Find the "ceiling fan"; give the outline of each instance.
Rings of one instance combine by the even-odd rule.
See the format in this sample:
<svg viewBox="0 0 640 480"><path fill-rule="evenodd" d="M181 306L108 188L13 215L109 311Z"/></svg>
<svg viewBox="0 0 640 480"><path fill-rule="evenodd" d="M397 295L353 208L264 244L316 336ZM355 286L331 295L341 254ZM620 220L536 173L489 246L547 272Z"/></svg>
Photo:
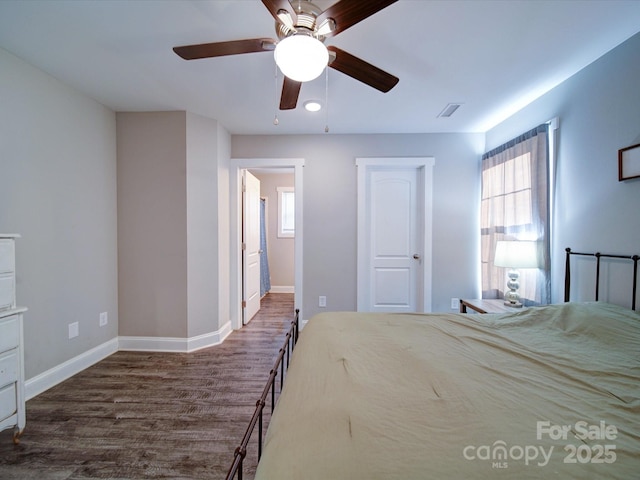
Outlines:
<svg viewBox="0 0 640 480"><path fill-rule="evenodd" d="M398 83L399 79L373 65L334 46L324 47L325 38L334 36L392 4L398 0L341 0L323 11L309 0L261 0L276 21L276 33L278 40L267 38L257 38L173 47L173 51L185 60L189 60L257 52L273 51L278 66L285 75L280 102L280 110L295 109L302 83L317 77L328 66L376 89L382 92L388 92ZM289 70L308 66L314 71L308 75ZM293 56L289 59L291 51Z"/></svg>

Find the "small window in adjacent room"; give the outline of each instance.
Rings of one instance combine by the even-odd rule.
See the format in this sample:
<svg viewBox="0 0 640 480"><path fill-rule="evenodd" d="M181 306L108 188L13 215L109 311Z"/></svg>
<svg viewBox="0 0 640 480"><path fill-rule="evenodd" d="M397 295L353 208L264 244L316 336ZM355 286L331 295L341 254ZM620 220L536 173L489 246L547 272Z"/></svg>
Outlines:
<svg viewBox="0 0 640 480"><path fill-rule="evenodd" d="M278 197L278 238L292 238L295 234L295 202L294 187L277 187Z"/></svg>

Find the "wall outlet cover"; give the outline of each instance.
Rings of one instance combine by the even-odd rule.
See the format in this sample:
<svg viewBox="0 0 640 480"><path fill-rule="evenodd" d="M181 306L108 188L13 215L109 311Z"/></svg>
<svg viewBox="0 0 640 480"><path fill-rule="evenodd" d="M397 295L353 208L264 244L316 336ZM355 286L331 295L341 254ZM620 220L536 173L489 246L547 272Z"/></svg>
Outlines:
<svg viewBox="0 0 640 480"><path fill-rule="evenodd" d="M79 323L77 322L73 322L68 325L68 335L69 339L71 339L78 336L79 334Z"/></svg>

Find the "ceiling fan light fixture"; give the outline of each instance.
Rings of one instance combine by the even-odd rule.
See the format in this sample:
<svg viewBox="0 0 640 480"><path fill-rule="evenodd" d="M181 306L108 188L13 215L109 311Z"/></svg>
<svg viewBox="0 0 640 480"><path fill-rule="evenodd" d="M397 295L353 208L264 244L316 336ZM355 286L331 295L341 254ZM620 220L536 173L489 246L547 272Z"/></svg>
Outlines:
<svg viewBox="0 0 640 480"><path fill-rule="evenodd" d="M320 24L317 28L316 31L316 35L322 36L326 36L334 31L336 26L335 22L332 18L328 18Z"/></svg>
<svg viewBox="0 0 640 480"><path fill-rule="evenodd" d="M325 45L319 40L311 36L299 34L287 37L280 41L276 46L274 53L275 61L283 74L292 80L300 82L305 82L310 81L318 77L324 70L328 63L329 57L328 51Z"/></svg>
<svg viewBox="0 0 640 480"><path fill-rule="evenodd" d="M277 16L283 25L284 24L289 30L293 31L295 30L295 26L290 14L285 10L282 9L278 11Z"/></svg>

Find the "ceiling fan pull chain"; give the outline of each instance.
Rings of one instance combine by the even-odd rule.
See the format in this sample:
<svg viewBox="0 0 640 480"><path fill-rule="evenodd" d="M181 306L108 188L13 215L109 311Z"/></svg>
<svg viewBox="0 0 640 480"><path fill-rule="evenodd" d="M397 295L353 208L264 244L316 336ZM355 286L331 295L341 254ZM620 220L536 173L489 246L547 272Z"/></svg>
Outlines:
<svg viewBox="0 0 640 480"><path fill-rule="evenodd" d="M329 133L329 108L328 93L329 73L329 69L325 67L325 110L326 118L325 133Z"/></svg>
<svg viewBox="0 0 640 480"><path fill-rule="evenodd" d="M273 123L276 127L279 123L278 114L277 115L278 107L278 67L279 66L275 65L274 80L275 91L274 100L275 113Z"/></svg>

